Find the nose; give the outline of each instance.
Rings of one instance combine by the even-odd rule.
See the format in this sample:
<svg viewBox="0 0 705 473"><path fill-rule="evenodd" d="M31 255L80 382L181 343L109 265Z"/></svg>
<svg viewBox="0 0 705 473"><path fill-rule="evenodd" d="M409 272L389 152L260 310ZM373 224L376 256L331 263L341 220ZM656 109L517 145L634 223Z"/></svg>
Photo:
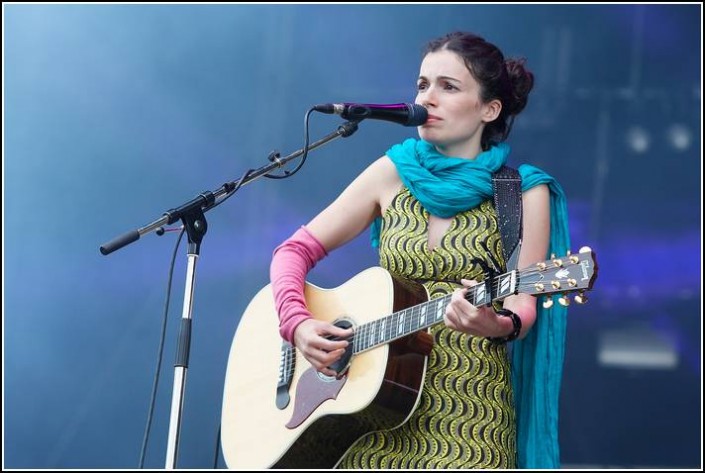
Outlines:
<svg viewBox="0 0 705 473"><path fill-rule="evenodd" d="M419 101L421 105L428 109L430 107L435 107L437 104L437 99L436 94L433 87L429 87L423 94L420 94Z"/></svg>

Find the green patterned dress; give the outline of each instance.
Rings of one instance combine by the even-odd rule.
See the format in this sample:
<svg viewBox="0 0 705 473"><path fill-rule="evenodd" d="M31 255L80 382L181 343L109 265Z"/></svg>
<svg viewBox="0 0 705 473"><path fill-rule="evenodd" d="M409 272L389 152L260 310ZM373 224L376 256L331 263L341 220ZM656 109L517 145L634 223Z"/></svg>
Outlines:
<svg viewBox="0 0 705 473"><path fill-rule="evenodd" d="M508 354L505 346L449 329L441 323L431 327L435 347L430 355L420 403L408 421L394 430L368 434L355 443L339 463L338 468L516 468L516 425ZM502 262L500 238L495 210L490 201L486 201L477 207L456 215L437 248L429 250L427 242L429 214L404 186L384 214L379 248L381 266L397 275L424 283L432 298L447 295L458 287L461 278L480 280L486 267L493 268Z"/></svg>

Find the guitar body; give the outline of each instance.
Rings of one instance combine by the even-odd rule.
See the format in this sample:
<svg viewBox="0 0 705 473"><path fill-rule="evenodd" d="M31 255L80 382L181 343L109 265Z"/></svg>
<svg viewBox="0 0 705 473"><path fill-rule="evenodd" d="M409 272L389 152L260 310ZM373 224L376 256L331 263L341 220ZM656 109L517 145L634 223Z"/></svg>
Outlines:
<svg viewBox="0 0 705 473"><path fill-rule="evenodd" d="M429 301L427 291L420 285L396 279L382 267L366 269L336 289L321 289L309 283L305 284L305 296L309 310L316 319L354 328L353 340L346 353L347 370L335 367L342 375L339 379L326 377L317 372L292 345L281 341L271 285L260 290L245 310L231 346L225 381L222 415L222 447L227 466L232 469L259 470L267 468L312 469L332 468L359 438L373 431L393 429L406 421L419 401L426 367L426 358L432 347L432 340L425 328L443 322L445 310L452 298L452 293ZM587 299L584 293L592 288L597 275L597 268L592 250L584 246L579 253L557 257L486 279L465 291L465 299L478 307L520 293L546 297L544 308L553 304L552 293L562 293L557 302L567 306L569 293L577 292L576 303L585 303Z"/></svg>
<svg viewBox="0 0 705 473"><path fill-rule="evenodd" d="M405 422L419 401L430 344L426 332L411 335L357 354L351 358L349 368L341 379L327 378L316 371L296 349L292 351L293 376L287 389L281 392L288 400L277 404L277 386L284 368L281 355L284 348L278 329L278 316L275 309L271 285L258 292L243 314L231 347L225 380L222 416L222 449L228 468L251 470L270 468L299 468L312 469L333 468L356 440L370 432L395 428ZM402 282L394 278L384 269L376 267L365 270L335 289L323 289L306 282L305 295L309 309L316 319L331 322L348 319L356 326L428 300L428 295L423 286Z"/></svg>

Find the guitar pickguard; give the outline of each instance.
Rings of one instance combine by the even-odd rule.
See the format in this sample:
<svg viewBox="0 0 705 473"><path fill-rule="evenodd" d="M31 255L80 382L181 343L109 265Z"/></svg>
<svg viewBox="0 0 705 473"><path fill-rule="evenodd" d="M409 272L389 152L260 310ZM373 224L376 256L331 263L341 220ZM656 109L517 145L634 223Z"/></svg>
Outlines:
<svg viewBox="0 0 705 473"><path fill-rule="evenodd" d="M297 385L292 417L286 425L287 428L294 429L300 425L325 401L329 399L336 399L339 393L347 380L347 376L344 376L339 379L335 378L330 378L322 379L320 374L313 368L308 368L302 375Z"/></svg>

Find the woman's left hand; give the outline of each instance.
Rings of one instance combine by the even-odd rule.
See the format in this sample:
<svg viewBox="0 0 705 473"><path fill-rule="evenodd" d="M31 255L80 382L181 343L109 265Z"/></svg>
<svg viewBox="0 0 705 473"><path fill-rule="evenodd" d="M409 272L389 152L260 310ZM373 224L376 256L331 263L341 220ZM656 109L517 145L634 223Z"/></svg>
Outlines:
<svg viewBox="0 0 705 473"><path fill-rule="evenodd" d="M455 290L452 295L450 303L447 305L444 317L444 322L447 327L472 335L483 337L502 337L512 332L513 328L512 321L507 317L498 316L490 306L475 307L465 297L469 288L479 283L477 281L464 279L460 282L466 287Z"/></svg>

